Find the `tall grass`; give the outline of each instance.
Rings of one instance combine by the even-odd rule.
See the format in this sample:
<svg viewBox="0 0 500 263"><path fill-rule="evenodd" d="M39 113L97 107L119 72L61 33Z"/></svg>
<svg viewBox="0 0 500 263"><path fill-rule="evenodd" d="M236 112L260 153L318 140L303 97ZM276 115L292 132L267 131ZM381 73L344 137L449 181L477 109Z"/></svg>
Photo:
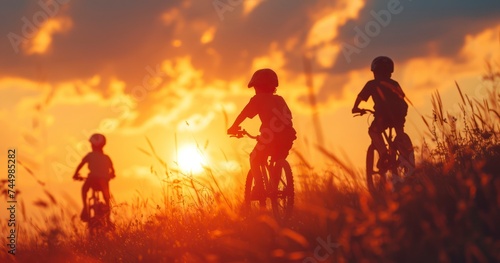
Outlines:
<svg viewBox="0 0 500 263"><path fill-rule="evenodd" d="M267 211L242 215L239 210L242 197L242 186L236 189L221 184L219 171L207 167L204 176L193 177L167 165L155 153L153 143L148 143L148 149L141 151L152 157L152 176L156 176L163 182L162 203L141 197L113 208L117 231L95 238L88 238L81 223L76 218L76 212L47 196L39 204L40 209L48 212L44 224L34 223L36 231L20 244L15 257L2 253L0 262L249 262L500 262L500 145L499 141L500 97L498 93L499 73L491 71L485 77L490 92L485 100L470 98L457 83L457 90L461 98L453 112L445 110L439 93L433 94L433 114L423 119L429 131L422 148L422 160L412 176L398 192L388 192L379 199L372 199L362 181L363 176L326 149L319 149L335 166L330 171L320 172L314 169L305 155L295 151L298 161L293 167L297 184L296 205L293 218L280 226ZM242 182L245 174L230 174Z"/></svg>

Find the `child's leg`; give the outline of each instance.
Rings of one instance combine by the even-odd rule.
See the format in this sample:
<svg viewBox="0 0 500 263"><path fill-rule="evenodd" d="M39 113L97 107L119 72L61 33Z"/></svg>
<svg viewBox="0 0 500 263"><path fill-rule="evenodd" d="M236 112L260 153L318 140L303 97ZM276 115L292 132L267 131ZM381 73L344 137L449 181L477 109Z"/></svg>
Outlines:
<svg viewBox="0 0 500 263"><path fill-rule="evenodd" d="M81 195L84 208L85 210L87 206L87 201L86 203L87 197L87 192L88 192L90 188L90 184L87 179L84 183L82 187Z"/></svg>
<svg viewBox="0 0 500 263"><path fill-rule="evenodd" d="M80 216L82 221L87 222L89 217L88 212L87 214L88 209L86 199L87 201L87 192L89 191L90 185L88 178L84 183L82 187L82 191L81 193L83 205L83 208Z"/></svg>
<svg viewBox="0 0 500 263"><path fill-rule="evenodd" d="M372 141L372 143L379 154L379 160L377 164L377 165L380 169L380 165L387 159L388 155L387 149L383 138L382 133L384 129L382 120L376 117L372 123L369 128L369 135Z"/></svg>
<svg viewBox="0 0 500 263"><path fill-rule="evenodd" d="M403 164L408 166L409 169L414 169L415 165L415 159L413 146L411 140L408 135L404 132L404 124L399 123L395 128L396 132L396 136L395 141L400 155L399 157L400 161L403 161Z"/></svg>
<svg viewBox="0 0 500 263"><path fill-rule="evenodd" d="M106 207L107 205L108 210L110 210L110 196L109 187L107 183L102 189L103 196L105 201Z"/></svg>
<svg viewBox="0 0 500 263"><path fill-rule="evenodd" d="M260 190L263 190L264 188L263 180L261 170L261 164L266 161L266 157L267 157L264 144L258 143L257 143L250 155L250 164L252 173L254 177L255 182L255 186Z"/></svg>
<svg viewBox="0 0 500 263"><path fill-rule="evenodd" d="M292 137L287 137L279 138L276 142L272 147L271 160L272 161L286 160L287 157L293 145L293 141L294 141L296 137L294 136ZM277 185L280 178L271 177L272 183L272 185Z"/></svg>
<svg viewBox="0 0 500 263"><path fill-rule="evenodd" d="M375 118L369 128L369 135L375 147L379 154L380 155L385 155L387 150L383 138L382 133L384 129L383 128L383 124L380 118Z"/></svg>

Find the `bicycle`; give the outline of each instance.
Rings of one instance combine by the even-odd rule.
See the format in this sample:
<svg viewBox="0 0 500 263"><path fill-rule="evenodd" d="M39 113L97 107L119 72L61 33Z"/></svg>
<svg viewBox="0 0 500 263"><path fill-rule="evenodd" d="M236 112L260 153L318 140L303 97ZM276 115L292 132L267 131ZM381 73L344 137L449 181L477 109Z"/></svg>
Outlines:
<svg viewBox="0 0 500 263"><path fill-rule="evenodd" d="M110 210L106 204L104 200L104 196L101 190L95 188L91 186L90 189L91 194L86 201L86 208L85 215L87 226L88 231L90 236L95 236L103 233L109 230L113 229L113 224L110 222L109 217ZM88 178L78 176L73 179L79 181L83 181Z"/></svg>
<svg viewBox="0 0 500 263"><path fill-rule="evenodd" d="M268 160L260 165L260 174L262 177L264 188L262 194L256 194L255 188L256 184L253 171L250 169L247 175L245 186L244 204L247 208L251 207L251 203L258 201L261 209L266 207L266 201L268 197L270 200L274 216L280 223L291 217L294 204L294 181L290 165L286 159L275 160L268 157ZM245 130L240 130L230 136L232 137L241 138L246 136L252 139L259 140L259 136L254 136L250 134Z"/></svg>
<svg viewBox="0 0 500 263"><path fill-rule="evenodd" d="M393 191L407 178L412 174L415 168L415 159L413 147L411 140L406 133L400 134L393 139L393 133L394 127L389 127L382 133L388 154L387 164L380 168L376 167L380 157L372 141L368 148L366 158L366 174L367 186L370 193L375 196L383 192L386 188L388 178L390 178ZM360 109L360 112L353 116L362 116L367 113L375 114L374 110L364 109Z"/></svg>

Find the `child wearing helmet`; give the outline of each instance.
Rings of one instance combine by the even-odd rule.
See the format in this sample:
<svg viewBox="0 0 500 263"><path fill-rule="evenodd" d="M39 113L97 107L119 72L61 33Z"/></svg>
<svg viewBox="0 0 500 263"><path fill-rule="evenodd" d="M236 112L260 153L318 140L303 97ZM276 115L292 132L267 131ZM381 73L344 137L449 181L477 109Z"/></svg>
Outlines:
<svg viewBox="0 0 500 263"><path fill-rule="evenodd" d="M240 128L239 125L247 118L251 119L258 115L262 123L259 130L260 135L257 143L250 155L250 163L254 178L260 178L260 180L255 180L256 184L256 191L262 193L263 187L262 177L258 168L261 163L265 162L269 156L274 160L285 159L288 155L291 148L296 137L296 132L293 127L291 111L283 98L275 93L278 86L278 78L275 72L270 69L260 69L255 72L248 84L248 88L255 87L255 94L237 117L233 124L227 131L228 134L236 134Z"/></svg>
<svg viewBox="0 0 500 263"><path fill-rule="evenodd" d="M373 80L368 81L358 95L356 100L352 109L352 113L360 113L359 105L361 101L367 101L371 96L374 102L374 108L375 112L373 121L369 128L369 134L373 144L379 154L380 158L377 164L378 168L386 165L388 155L382 135L383 131L390 127L394 127L397 135L403 136L405 119L407 112L408 106L404 99L405 95L398 82L390 78L394 69L394 63L389 57L383 56L379 56L372 61L371 70L374 76Z"/></svg>
<svg viewBox="0 0 500 263"><path fill-rule="evenodd" d="M100 190L103 194L107 208L110 212L110 201L109 180L115 177L115 173L111 159L108 155L104 154L103 149L106 143L106 139L104 135L97 133L91 136L89 140L91 144L92 151L85 156L77 167L73 177L76 180L81 179L79 172L84 165L88 163L89 174L82 187L82 200L84 206L81 215L82 221L87 222L89 218L86 201L87 197L87 193L91 187L95 190ZM108 211L107 218L108 222L110 213Z"/></svg>

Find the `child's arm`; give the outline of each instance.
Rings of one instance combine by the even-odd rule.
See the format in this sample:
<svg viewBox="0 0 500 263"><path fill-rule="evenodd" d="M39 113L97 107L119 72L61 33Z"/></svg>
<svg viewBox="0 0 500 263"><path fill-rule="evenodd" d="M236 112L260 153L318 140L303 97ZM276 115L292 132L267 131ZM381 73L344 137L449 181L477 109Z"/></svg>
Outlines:
<svg viewBox="0 0 500 263"><path fill-rule="evenodd" d="M243 110L238 116L234 122L231 126L227 131L228 134L233 134L237 132L240 128L239 125L248 117L244 114Z"/></svg>
<svg viewBox="0 0 500 263"><path fill-rule="evenodd" d="M258 113L258 101L257 101L254 96L236 118L236 119L227 132L229 134L234 134L240 129L239 125L247 118L251 118L255 117Z"/></svg>
<svg viewBox="0 0 500 263"><path fill-rule="evenodd" d="M358 95L352 109L352 113L360 113L361 111L359 107L359 105L361 102L362 101L367 101L371 95L373 91L373 81L368 81Z"/></svg>
<svg viewBox="0 0 500 263"><path fill-rule="evenodd" d="M358 96L356 99L356 100L352 109L352 113L355 114L353 113L357 113L361 111L359 107L360 102L361 104L362 99Z"/></svg>
<svg viewBox="0 0 500 263"><path fill-rule="evenodd" d="M78 173L79 175L79 172L84 165L85 165L86 161L86 159L84 158L77 167L73 176L73 179L77 179L79 177Z"/></svg>

